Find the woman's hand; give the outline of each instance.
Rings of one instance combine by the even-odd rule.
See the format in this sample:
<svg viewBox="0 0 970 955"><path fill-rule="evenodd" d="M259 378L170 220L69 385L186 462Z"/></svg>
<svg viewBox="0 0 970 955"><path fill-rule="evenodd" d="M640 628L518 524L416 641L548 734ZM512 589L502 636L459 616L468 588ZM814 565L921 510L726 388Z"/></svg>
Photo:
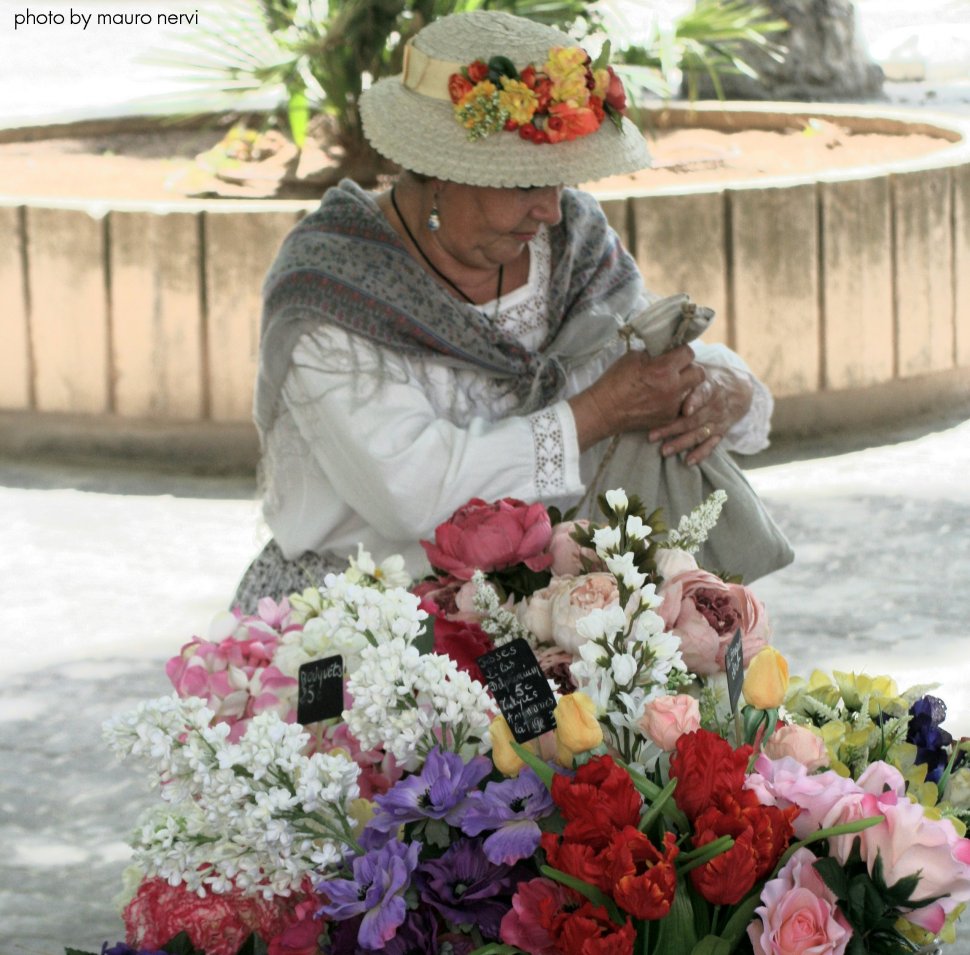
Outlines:
<svg viewBox="0 0 970 955"><path fill-rule="evenodd" d="M569 400L575 418L580 450L584 450L607 437L630 431L645 431L675 424L682 411L685 400L703 384L706 376L704 368L695 362L692 350L687 346L681 346L653 359L644 351L628 351L608 368L596 382Z"/></svg>
<svg viewBox="0 0 970 955"><path fill-rule="evenodd" d="M706 365L704 380L692 390L683 403L679 414L674 420L650 429L649 441L662 441L661 453L665 456L687 452L685 462L690 465L697 464L711 454L731 427L746 414L751 405L753 390L750 377L743 372L726 367Z"/></svg>

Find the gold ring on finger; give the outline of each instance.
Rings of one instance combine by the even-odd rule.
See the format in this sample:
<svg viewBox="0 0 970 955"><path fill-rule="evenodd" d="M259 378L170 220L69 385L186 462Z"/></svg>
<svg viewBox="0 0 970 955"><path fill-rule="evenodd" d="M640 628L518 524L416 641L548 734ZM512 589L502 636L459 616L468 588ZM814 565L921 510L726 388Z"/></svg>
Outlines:
<svg viewBox="0 0 970 955"><path fill-rule="evenodd" d="M703 435L703 440L709 439L712 435L712 430L710 426L706 424L702 427L701 431Z"/></svg>

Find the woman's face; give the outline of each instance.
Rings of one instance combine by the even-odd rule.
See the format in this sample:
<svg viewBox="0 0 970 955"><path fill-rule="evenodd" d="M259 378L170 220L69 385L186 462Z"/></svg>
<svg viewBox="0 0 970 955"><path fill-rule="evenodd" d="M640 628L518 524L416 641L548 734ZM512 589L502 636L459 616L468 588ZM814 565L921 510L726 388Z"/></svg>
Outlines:
<svg viewBox="0 0 970 955"><path fill-rule="evenodd" d="M489 269L508 264L517 258L542 224L553 225L561 220L560 199L562 186L526 188L488 188L445 182L437 189L437 201L441 222L440 229L434 237L448 253L468 267Z"/></svg>

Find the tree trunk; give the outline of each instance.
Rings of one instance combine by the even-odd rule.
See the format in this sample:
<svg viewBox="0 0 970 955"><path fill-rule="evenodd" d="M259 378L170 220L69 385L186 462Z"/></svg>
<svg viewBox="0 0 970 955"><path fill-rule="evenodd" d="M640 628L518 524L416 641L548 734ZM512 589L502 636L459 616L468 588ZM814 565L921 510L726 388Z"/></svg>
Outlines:
<svg viewBox="0 0 970 955"><path fill-rule="evenodd" d="M751 0L769 8L773 18L785 19L790 29L771 38L788 49L782 62L777 62L757 48L745 49L742 58L760 74L757 80L739 73L721 77L725 98L755 100L833 101L882 98L883 71L867 54L858 33L854 7L850 0ZM707 77L703 77L699 88L703 97L714 96L714 88Z"/></svg>

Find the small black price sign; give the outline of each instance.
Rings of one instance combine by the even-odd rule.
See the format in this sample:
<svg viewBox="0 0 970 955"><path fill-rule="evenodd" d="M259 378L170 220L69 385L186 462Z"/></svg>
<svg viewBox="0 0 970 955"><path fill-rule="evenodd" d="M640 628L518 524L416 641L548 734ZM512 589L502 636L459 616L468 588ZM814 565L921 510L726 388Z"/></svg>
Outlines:
<svg viewBox="0 0 970 955"><path fill-rule="evenodd" d="M738 628L725 653L725 665L730 708L732 712L736 712L739 699L741 694L744 677L743 652L741 628Z"/></svg>
<svg viewBox="0 0 970 955"><path fill-rule="evenodd" d="M516 741L521 744L555 728L555 698L530 646L524 639L518 638L479 657L477 663Z"/></svg>
<svg viewBox="0 0 970 955"><path fill-rule="evenodd" d="M298 693L297 720L301 725L339 717L344 709L343 682L343 662L340 654L323 659L312 661L301 665L298 672Z"/></svg>

